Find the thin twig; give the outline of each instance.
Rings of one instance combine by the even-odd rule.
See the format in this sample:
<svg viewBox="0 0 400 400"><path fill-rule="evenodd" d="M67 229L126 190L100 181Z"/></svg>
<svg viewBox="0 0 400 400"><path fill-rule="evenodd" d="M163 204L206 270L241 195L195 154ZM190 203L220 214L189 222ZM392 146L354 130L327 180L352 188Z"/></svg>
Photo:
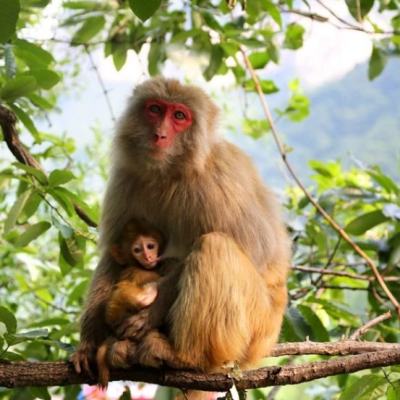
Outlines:
<svg viewBox="0 0 400 400"><path fill-rule="evenodd" d="M253 80L264 110L277 146L283 160L291 175L308 199L318 211L328 222L346 241L354 250L357 253L365 260L372 270L380 286L396 309L397 314L400 320L400 305L387 286L374 262L350 237L344 229L340 227L318 203L305 187L287 159L287 155L284 149L277 132L269 108L262 90L258 76L255 72L244 50L243 46L239 45L239 49L243 56L246 66L250 73Z"/></svg>
<svg viewBox="0 0 400 400"><path fill-rule="evenodd" d="M292 270L296 270L306 272L317 273L323 275L332 275L337 276L348 277L356 280L373 281L377 280L375 276L370 276L360 275L352 273L342 271L338 271L327 269L323 269L310 267L300 266L292 266ZM382 278L386 281L390 281L395 282L400 281L400 277L391 276Z"/></svg>
<svg viewBox="0 0 400 400"><path fill-rule="evenodd" d="M116 119L114 113L108 93L109 92L106 88L98 69L94 61L88 45L85 44L84 47L85 51L87 54L91 65L96 75L99 82L99 84L103 92L111 117L112 120L114 124L116 123Z"/></svg>
<svg viewBox="0 0 400 400"><path fill-rule="evenodd" d="M368 287L358 287L343 285L321 285L317 287L319 288L317 289L323 289L342 290L363 291L368 291L371 289Z"/></svg>
<svg viewBox="0 0 400 400"><path fill-rule="evenodd" d="M391 316L390 309L388 312L373 319L369 321L359 328L351 335L350 334L349 340L358 340L360 336L361 336L365 333L372 327L383 321L391 318Z"/></svg>
<svg viewBox="0 0 400 400"><path fill-rule="evenodd" d="M340 22L354 30L362 31L365 32L364 28L353 24L345 20L338 15L331 9L327 6L320 0L316 0L317 3L319 4L325 9L336 19Z"/></svg>

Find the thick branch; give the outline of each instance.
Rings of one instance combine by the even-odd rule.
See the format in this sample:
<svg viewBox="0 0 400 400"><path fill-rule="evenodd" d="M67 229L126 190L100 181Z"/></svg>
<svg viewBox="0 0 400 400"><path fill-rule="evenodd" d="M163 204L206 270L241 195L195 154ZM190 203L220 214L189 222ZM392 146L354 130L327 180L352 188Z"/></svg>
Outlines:
<svg viewBox="0 0 400 400"><path fill-rule="evenodd" d="M111 372L111 380L127 380L138 381L185 389L195 389L209 391L228 391L234 383L238 390L301 383L329 376L360 371L360 370L400 364L400 346L393 345L393 349L365 353L342 358L308 364L266 367L256 370L244 372L242 380L238 382L227 373L223 374L206 374L190 371L178 371L170 369L151 369L138 366L128 370L119 370ZM87 383L96 385L96 381L84 375L76 374L70 362L1 362L0 367L0 385L8 388L34 386L62 386ZM302 348L301 344L295 344ZM308 347L310 343L305 343Z"/></svg>
<svg viewBox="0 0 400 400"><path fill-rule="evenodd" d="M1 105L0 106L0 124L2 128L4 139L9 149L16 159L23 164L28 165L40 171L45 172L40 164L24 147L19 138L16 128L16 122L17 120L15 115L12 111ZM72 203L77 214L88 226L97 227L97 223L90 218L75 202Z"/></svg>

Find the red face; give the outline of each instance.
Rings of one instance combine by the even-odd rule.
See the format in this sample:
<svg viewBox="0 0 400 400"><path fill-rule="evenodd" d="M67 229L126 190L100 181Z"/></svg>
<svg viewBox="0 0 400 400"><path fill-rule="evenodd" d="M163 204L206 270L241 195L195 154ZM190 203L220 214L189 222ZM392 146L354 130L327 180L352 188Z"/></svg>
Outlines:
<svg viewBox="0 0 400 400"><path fill-rule="evenodd" d="M190 127L193 121L193 117L188 107L180 103L171 103L160 100L150 100L145 103L144 110L144 119L155 128L152 131L151 144L156 151L167 149L172 146L177 135Z"/></svg>

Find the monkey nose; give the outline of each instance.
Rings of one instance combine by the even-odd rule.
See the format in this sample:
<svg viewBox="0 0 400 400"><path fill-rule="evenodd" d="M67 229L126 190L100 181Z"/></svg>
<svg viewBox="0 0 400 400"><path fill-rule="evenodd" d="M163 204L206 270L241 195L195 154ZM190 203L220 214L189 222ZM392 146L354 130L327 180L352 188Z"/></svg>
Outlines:
<svg viewBox="0 0 400 400"><path fill-rule="evenodd" d="M166 134L162 133L156 133L154 136L154 138L156 141L161 140L165 140L167 138Z"/></svg>

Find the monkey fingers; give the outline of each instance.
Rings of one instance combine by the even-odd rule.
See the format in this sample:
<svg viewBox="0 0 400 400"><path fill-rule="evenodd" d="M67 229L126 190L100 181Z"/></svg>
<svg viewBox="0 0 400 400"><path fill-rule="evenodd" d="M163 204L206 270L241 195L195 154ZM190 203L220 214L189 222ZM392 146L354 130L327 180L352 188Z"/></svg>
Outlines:
<svg viewBox="0 0 400 400"><path fill-rule="evenodd" d="M180 354L174 350L165 335L156 330L152 330L147 333L145 337L139 342L135 359L139 363L147 366L158 367L164 364L176 369L199 369L195 365L186 359L183 354Z"/></svg>
<svg viewBox="0 0 400 400"><path fill-rule="evenodd" d="M114 328L116 334L119 340L131 339L129 340L137 339L141 338L150 328L149 323L149 307L141 310L136 314L131 316L124 319L118 324Z"/></svg>
<svg viewBox="0 0 400 400"><path fill-rule="evenodd" d="M70 356L70 361L73 365L75 370L78 374L85 373L91 378L95 376L90 366L91 360L95 358L95 353L91 346L86 343L82 342L76 352Z"/></svg>

